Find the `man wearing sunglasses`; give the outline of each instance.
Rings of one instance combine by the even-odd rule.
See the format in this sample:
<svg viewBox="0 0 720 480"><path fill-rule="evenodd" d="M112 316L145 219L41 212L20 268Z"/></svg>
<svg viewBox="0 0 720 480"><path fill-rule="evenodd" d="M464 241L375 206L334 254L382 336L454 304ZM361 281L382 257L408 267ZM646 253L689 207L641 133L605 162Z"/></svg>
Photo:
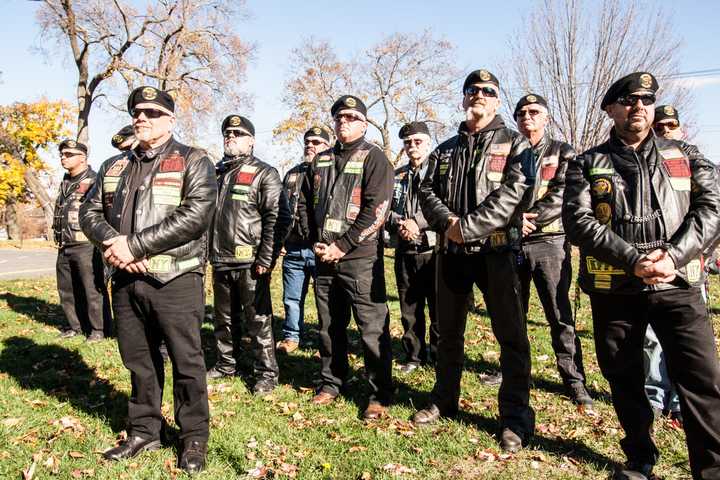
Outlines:
<svg viewBox="0 0 720 480"><path fill-rule="evenodd" d="M395 247L395 259L394 268L404 331L402 343L406 356L406 362L397 368L402 373L410 373L428 360L426 337L425 306L427 301L430 321L430 342L429 361L434 362L436 355L438 337L435 310L434 274L436 234L431 230L421 211L418 193L420 182L427 169L427 159L431 149L431 139L427 125L423 122L411 122L400 128L399 135L403 142L403 149L408 158L408 163L395 170L395 182L390 215L386 224L386 228L390 234L390 244Z"/></svg>
<svg viewBox="0 0 720 480"><path fill-rule="evenodd" d="M324 127L314 126L305 132L303 137L304 147L303 161L289 170L284 178L283 187L289 202L289 206L292 217L292 225L284 246L283 255L283 298L285 317L282 328L283 339L277 344L277 351L288 354L298 349L304 332L304 306L310 280L315 276L315 259L306 217L299 215L298 203L302 182L315 155L330 148L330 134Z"/></svg>
<svg viewBox="0 0 720 480"><path fill-rule="evenodd" d="M215 366L208 371L208 379L214 379L234 375L236 371L233 341L233 319L242 319L246 334L250 338L253 361L253 394L266 395L277 386L279 373L275 355L275 345L272 328L272 308L270 292L270 275L280 251L290 220L286 199L282 191L282 184L278 171L253 155L255 129L250 120L235 113L225 118L221 127L224 139L224 157L217 167L218 189L218 202L212 225L209 255L213 267L214 319L217 360Z"/></svg>
<svg viewBox="0 0 720 480"><path fill-rule="evenodd" d="M574 403L588 407L594 404L586 389L581 346L575 330L575 323L569 298L569 291L572 278L571 252L562 227L561 211L565 177L568 161L575 156L575 150L568 144L551 138L546 132L549 116L547 102L541 95L531 93L522 97L516 104L514 118L521 133L529 140L533 150L533 161L526 168L530 185L516 214L522 216L522 254L519 272L525 313L528 313L531 281L535 284L551 332L552 346L556 356L556 362L566 393Z"/></svg>
<svg viewBox="0 0 720 480"><path fill-rule="evenodd" d="M315 282L316 302L320 327L321 384L312 402L323 406L334 401L345 386L349 370L347 329L352 311L361 336L366 372L371 391L368 405L363 414L364 419L375 419L385 416L393 393L391 365L392 357L380 232L387 217L392 189L393 175L392 166L381 149L364 139L367 128L367 108L358 97L346 95L339 98L331 107L337 141L333 148L317 155L313 160L303 182L299 206L301 215L306 215L316 258L317 277Z"/></svg>
<svg viewBox="0 0 720 480"><path fill-rule="evenodd" d="M109 304L103 269L102 256L81 230L79 216L80 206L96 180L97 175L87 163L87 148L84 144L68 139L61 142L59 146L62 167L66 170L55 205L53 225L54 239L58 247L58 255L56 265L58 294L69 327L60 333L60 338L69 338L87 332L87 342L99 341L111 330Z"/></svg>
<svg viewBox="0 0 720 480"><path fill-rule="evenodd" d="M620 443L628 462L614 473L616 479L648 479L660 453L652 440L653 413L644 388L643 341L647 324L651 324L666 354L670 378L678 387L692 475L694 479L720 478L720 369L712 328L700 290L703 279L702 253L717 236L720 229L720 196L715 168L691 145L653 135L654 102L658 84L652 73L638 72L621 78L611 85L600 104L614 124L609 139L572 160L568 166L562 217L568 239L581 249L579 284L590 297L598 363L611 388L613 404L626 436Z"/></svg>
<svg viewBox="0 0 720 480"><path fill-rule="evenodd" d="M674 140L682 140L683 136L683 133L679 119L679 112L672 105L661 105L656 108L653 128L656 134L661 137Z"/></svg>
<svg viewBox="0 0 720 480"><path fill-rule="evenodd" d="M500 345L500 362L502 381L499 390L500 428L500 444L505 451L516 451L525 446L534 430L534 413L529 404L530 372L530 350L517 270L517 256L520 246L522 224L510 221L528 186L522 165L531 163L532 151L526 139L517 132L506 127L502 119L496 112L500 105L498 79L486 70L476 70L466 77L463 87L463 106L467 118L461 124L457 135L442 143L430 155L427 173L420 185L421 208L431 228L441 234L437 268L437 309L439 332L436 373L436 382L431 395L431 404L414 415L414 422L421 425L436 422L440 416L452 417L457 414L464 354L464 333L472 287L476 284L483 293L494 334Z"/></svg>
<svg viewBox="0 0 720 480"><path fill-rule="evenodd" d="M173 368L173 390L175 419L180 429L179 467L192 474L204 469L209 429L209 413L204 360L200 336L200 328L204 315L205 234L212 218L217 191L212 162L203 151L179 143L172 134L175 123L174 102L171 94L146 85L133 90L127 102L137 146L105 162L98 173L98 179L81 209L81 225L88 238L104 250L105 261L114 269L112 276L113 310L117 319L118 343L123 363L131 373L132 392L128 407L128 437L120 445L105 452L104 457L112 461L133 457L141 452L160 448L160 432L163 419L161 410L164 379L164 364L159 348L162 339L166 341Z"/></svg>

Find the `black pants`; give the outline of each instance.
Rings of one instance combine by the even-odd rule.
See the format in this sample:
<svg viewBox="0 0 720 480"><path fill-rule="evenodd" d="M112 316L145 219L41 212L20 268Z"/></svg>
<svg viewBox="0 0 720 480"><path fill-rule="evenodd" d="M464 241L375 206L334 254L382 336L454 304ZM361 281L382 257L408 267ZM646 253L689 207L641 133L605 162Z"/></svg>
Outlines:
<svg viewBox="0 0 720 480"><path fill-rule="evenodd" d="M429 335L430 341L430 358L433 362L436 357L438 336L435 312L435 256L432 251L418 254L403 253L396 250L394 267L400 305L402 323L404 330L402 345L407 357L406 362L425 363L427 359L425 305L427 301L430 321Z"/></svg>
<svg viewBox="0 0 720 480"><path fill-rule="evenodd" d="M217 354L216 369L230 375L235 373L236 363L233 341L233 323L237 329L239 321L245 328L245 332L251 338L251 347L254 360L253 367L255 380L266 379L277 381L279 371L275 355L275 349L272 325L272 309L270 291L270 275L264 275L257 279L252 278L250 267L232 270L215 271L213 275L214 301L214 323Z"/></svg>
<svg viewBox="0 0 720 480"><path fill-rule="evenodd" d="M677 385L692 474L695 479L720 479L720 370L712 327L699 288L677 289L633 295L590 294L598 362L601 370L610 385L614 407L627 437L620 442L628 460L654 464L659 453L651 437L653 413L644 389L643 342L648 323L652 326L666 355L670 379Z"/></svg>
<svg viewBox="0 0 720 480"><path fill-rule="evenodd" d="M521 304L520 287L517 273L516 256L515 252L467 255L439 254L437 268L437 311L439 332L438 355L436 367L436 383L432 393L432 400L445 416L457 414L460 391L460 385L464 359L464 335L469 302L473 284L477 285L483 294L494 334L500 346L500 364L503 377L498 394L501 426L510 428L518 435L527 437L534 432L534 413L529 404L531 358L524 311Z"/></svg>
<svg viewBox="0 0 720 480"><path fill-rule="evenodd" d="M81 244L64 247L59 250L56 264L57 286L61 304L70 328L79 333L103 332L107 335L111 333L111 319L107 289L105 285L101 253L91 244Z"/></svg>
<svg viewBox="0 0 720 480"><path fill-rule="evenodd" d="M124 365L131 373L132 391L128 406L128 434L150 439L158 439L162 422L161 405L164 382L164 367L159 348L162 337L166 342L169 356L172 364L174 409L175 419L181 431L179 438L206 441L209 433L209 411L206 380L206 371L201 343L200 330L204 312L204 292L203 277L195 273L184 274L163 285L146 277L122 272L115 275L113 282L113 306L116 317L119 349Z"/></svg>
<svg viewBox="0 0 720 480"><path fill-rule="evenodd" d="M569 295L572 273L570 245L566 242L565 236L556 236L544 240L523 244L523 261L519 267L519 274L525 313L528 313L531 279L534 283L550 329L553 349L555 353L558 370L565 386L579 382L584 384L585 378L580 340L576 335L575 326Z"/></svg>
<svg viewBox="0 0 720 480"><path fill-rule="evenodd" d="M390 403L392 395L392 380L391 367L392 357L389 327L389 313L386 301L386 293L384 277L383 256L377 256L345 260L333 265L322 262L317 262L317 277L315 286L316 302L320 327L320 343L322 391L338 394L347 377L349 371L347 330L352 312L361 334L365 366L371 390L370 400L386 404Z"/></svg>

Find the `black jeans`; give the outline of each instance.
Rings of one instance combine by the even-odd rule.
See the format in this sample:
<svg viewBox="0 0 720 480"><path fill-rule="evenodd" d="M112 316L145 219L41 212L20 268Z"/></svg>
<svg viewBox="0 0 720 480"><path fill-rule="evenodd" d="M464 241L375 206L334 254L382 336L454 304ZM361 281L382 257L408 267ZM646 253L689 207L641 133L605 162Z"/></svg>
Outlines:
<svg viewBox="0 0 720 480"><path fill-rule="evenodd" d="M164 285L147 277L119 272L113 278L113 306L117 320L119 349L124 365L131 373L132 392L128 405L128 435L134 435L149 439L159 438L162 419L161 406L164 381L164 365L159 349L161 339L165 338L173 372L173 391L175 420L181 430L180 439L206 441L209 434L209 411L204 358L201 346L200 330L204 312L204 293L203 276L195 273L183 274Z"/></svg>
<svg viewBox="0 0 720 480"><path fill-rule="evenodd" d="M501 426L510 428L518 435L528 437L534 432L534 412L529 404L531 358L524 311L521 304L520 287L517 273L516 256L513 252L465 255L457 254L440 254L438 258L437 289L437 311L439 331L438 355L436 367L436 382L431 395L432 401L444 415L451 416L457 413L460 393L460 385L464 359L464 335L469 302L473 284L477 285L483 294L494 334L500 346L500 366L503 377L498 394Z"/></svg>
<svg viewBox="0 0 720 480"><path fill-rule="evenodd" d="M279 373L275 355L275 349L272 325L272 309L270 291L270 275L264 275L257 279L253 278L251 267L238 269L215 271L213 275L214 301L214 322L217 353L217 361L215 367L218 371L231 375L235 373L236 363L233 340L233 319L242 324L251 340L251 347L254 360L253 367L255 380L266 379L277 381Z"/></svg>
<svg viewBox="0 0 720 480"><path fill-rule="evenodd" d="M677 385L692 474L695 479L720 479L720 370L713 332L699 287L629 295L590 293L598 364L610 385L614 407L627 437L620 442L628 460L654 464L658 456L658 451L651 437L653 413L644 389L643 342L648 323L652 326L666 355L670 379Z"/></svg>
<svg viewBox="0 0 720 480"><path fill-rule="evenodd" d="M550 328L553 349L555 353L558 370L565 386L579 382L584 384L585 378L580 340L576 335L575 325L569 295L572 273L570 246L563 236L556 236L540 241L523 244L523 261L518 268L523 297L524 310L527 316L530 293L530 281L534 282Z"/></svg>
<svg viewBox="0 0 720 480"><path fill-rule="evenodd" d="M389 327L389 312L386 302L386 292L384 276L383 257L379 255L342 261L333 265L322 262L316 263L317 275L315 287L316 302L320 327L320 343L322 391L338 394L346 379L349 371L347 330L352 312L361 334L365 365L371 390L370 400L386 404L390 403L393 391L391 369L392 357Z"/></svg>
<svg viewBox="0 0 720 480"><path fill-rule="evenodd" d="M100 252L91 244L80 244L61 248L58 252L56 264L57 286L61 304L70 328L78 333L83 332L87 333L98 332L110 334L112 329L109 300L104 278L102 258Z"/></svg>
<svg viewBox="0 0 720 480"><path fill-rule="evenodd" d="M430 358L433 362L436 358L438 335L435 308L435 256L432 251L418 254L402 253L396 249L394 267L400 305L402 323L404 330L402 341L403 348L407 357L405 361L415 363L426 363L427 355L425 306L427 302L430 321L429 335L430 343Z"/></svg>

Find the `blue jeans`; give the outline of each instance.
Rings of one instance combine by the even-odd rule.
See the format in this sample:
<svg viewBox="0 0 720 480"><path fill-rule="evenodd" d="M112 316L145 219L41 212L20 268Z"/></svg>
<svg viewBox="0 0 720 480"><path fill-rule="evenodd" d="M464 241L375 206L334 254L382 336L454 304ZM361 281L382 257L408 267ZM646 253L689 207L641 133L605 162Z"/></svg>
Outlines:
<svg viewBox="0 0 720 480"><path fill-rule="evenodd" d="M679 412L680 408L678 395L675 386L671 381L667 370L666 357L655 333L649 324L646 331L644 343L645 371L645 388L646 394L653 408L671 412Z"/></svg>
<svg viewBox="0 0 720 480"><path fill-rule="evenodd" d="M310 279L315 277L315 255L311 248L300 248L287 246L285 255L283 259L283 300L285 312L285 320L282 328L283 339L299 342L304 326L304 305Z"/></svg>

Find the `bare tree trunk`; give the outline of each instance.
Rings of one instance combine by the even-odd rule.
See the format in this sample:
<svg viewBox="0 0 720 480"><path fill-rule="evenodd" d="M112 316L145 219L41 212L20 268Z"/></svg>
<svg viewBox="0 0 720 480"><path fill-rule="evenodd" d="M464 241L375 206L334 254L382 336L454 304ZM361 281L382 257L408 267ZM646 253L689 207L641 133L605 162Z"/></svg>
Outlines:
<svg viewBox="0 0 720 480"><path fill-rule="evenodd" d="M48 240L53 238L52 226L54 214L54 205L52 200L35 172L28 168L25 171L24 177L28 188L33 194L38 202L44 214L46 226L45 227Z"/></svg>
<svg viewBox="0 0 720 480"><path fill-rule="evenodd" d="M14 199L8 199L5 208L4 220L7 233L9 240L22 240L21 229L18 221L17 210L17 206Z"/></svg>

